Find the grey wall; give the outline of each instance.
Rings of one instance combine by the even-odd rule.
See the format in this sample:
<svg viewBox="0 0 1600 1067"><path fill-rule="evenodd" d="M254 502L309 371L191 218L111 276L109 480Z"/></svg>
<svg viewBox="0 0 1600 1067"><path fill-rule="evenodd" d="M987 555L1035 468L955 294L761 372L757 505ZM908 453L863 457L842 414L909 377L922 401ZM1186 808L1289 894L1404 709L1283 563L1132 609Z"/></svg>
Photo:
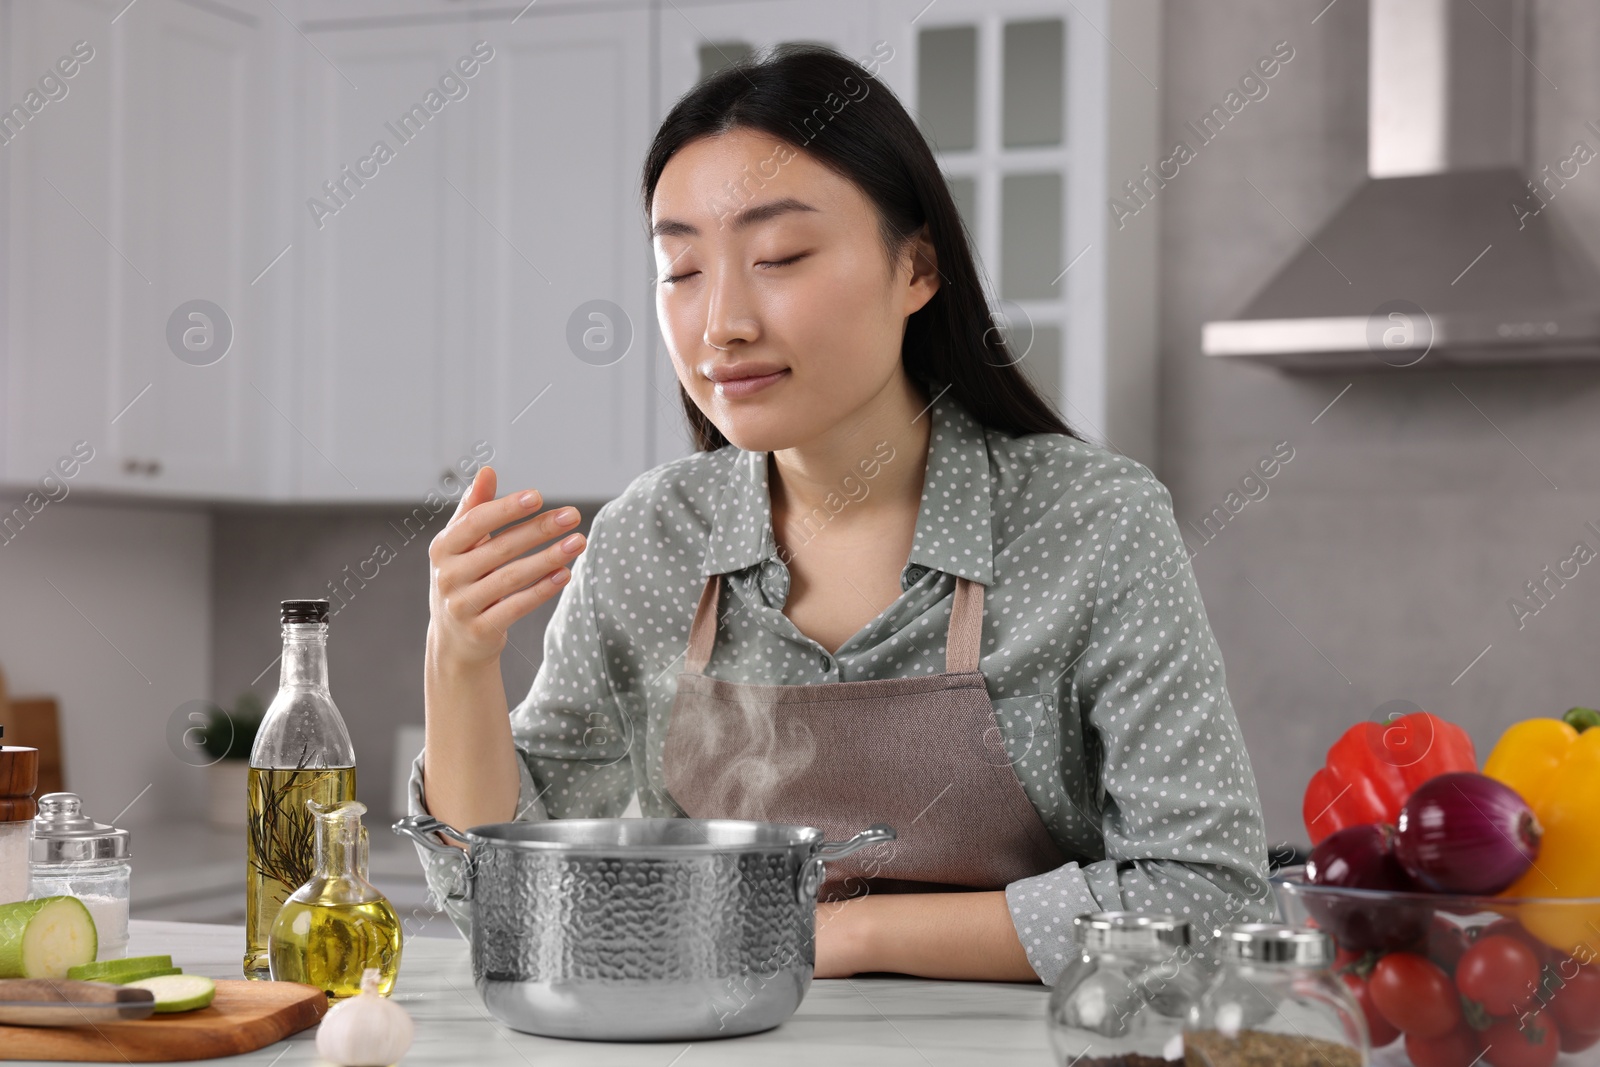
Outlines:
<svg viewBox="0 0 1600 1067"><path fill-rule="evenodd" d="M352 735L358 765L358 795L372 811L386 817L394 772L396 728L423 724L423 656L428 617L428 542L453 512L453 505L432 518L426 532L407 541L403 530L404 508L243 507L220 510L215 517L211 576L214 620L212 691L225 704L251 686L268 702L277 686L280 647L279 603L282 599L328 597L333 607L328 648L331 693ZM542 637L555 602L551 600L513 626L501 661L509 700L513 705L527 692L542 657ZM599 502L551 501L550 508L570 503L581 510L580 530L586 534ZM381 566L363 563L383 556L374 550L385 543L395 556ZM339 588L343 603L329 591L330 582Z"/></svg>
<svg viewBox="0 0 1600 1067"><path fill-rule="evenodd" d="M1341 0L1311 24L1327 0L1211 0L1167 5L1162 90L1169 143L1280 39L1297 52L1263 99L1249 106L1162 191L1162 466L1181 523L1207 513L1275 442L1289 441L1296 456L1271 483L1267 498L1247 505L1192 561L1227 665L1230 688L1264 796L1270 837L1304 839L1299 804L1306 780L1341 731L1389 700L1408 699L1470 727L1482 756L1510 721L1600 701L1600 564L1588 566L1520 630L1507 601L1584 539L1600 550L1600 536L1583 528L1600 514L1600 367L1295 376L1208 361L1198 351L1201 322L1234 313L1303 240L1246 179L1306 234L1313 233L1364 177L1366 4ZM1584 121L1600 118L1600 77L1591 58L1600 37L1600 7L1577 0L1536 4L1533 60L1560 90L1530 71L1536 120L1532 170L1567 156L1578 139L1600 148ZM1600 258L1600 165L1590 164L1550 207L1582 234L1592 255ZM1349 384L1351 390L1313 425L1313 419ZM1455 681L1487 645L1487 655Z"/></svg>
<svg viewBox="0 0 1600 1067"><path fill-rule="evenodd" d="M0 662L12 697L51 696L59 703L66 788L83 796L86 813L99 820L135 828L175 817L203 818L204 774L167 743L169 723L185 703L208 698L212 596L207 579L212 541L210 516L195 506L160 507L90 500L77 490L45 506L22 527L8 529L0 544ZM0 514L10 515L22 496L0 495Z"/></svg>

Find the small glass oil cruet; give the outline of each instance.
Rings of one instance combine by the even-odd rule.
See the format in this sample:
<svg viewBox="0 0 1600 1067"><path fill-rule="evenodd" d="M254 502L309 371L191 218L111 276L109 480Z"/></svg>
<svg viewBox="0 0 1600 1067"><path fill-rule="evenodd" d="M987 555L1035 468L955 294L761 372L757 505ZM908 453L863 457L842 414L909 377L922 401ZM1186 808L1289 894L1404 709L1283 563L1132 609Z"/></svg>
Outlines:
<svg viewBox="0 0 1600 1067"><path fill-rule="evenodd" d="M306 802L315 819L315 868L312 878L287 898L273 924L267 941L271 979L297 982L322 988L333 1001L342 1000L362 992L362 975L367 968L379 969L378 993L390 995L399 969L402 945L400 922L392 904L367 880L365 835L361 819L367 808L353 799L325 807L313 800Z"/></svg>

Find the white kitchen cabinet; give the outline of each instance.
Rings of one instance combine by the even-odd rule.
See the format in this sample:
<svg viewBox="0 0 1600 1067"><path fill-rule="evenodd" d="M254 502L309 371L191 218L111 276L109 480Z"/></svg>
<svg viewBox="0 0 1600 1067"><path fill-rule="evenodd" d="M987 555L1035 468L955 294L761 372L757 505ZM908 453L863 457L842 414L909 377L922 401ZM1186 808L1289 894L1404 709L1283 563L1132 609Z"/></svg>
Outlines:
<svg viewBox="0 0 1600 1067"><path fill-rule="evenodd" d="M304 324L301 400L306 442L300 453L300 494L316 498L418 499L480 439L492 445L501 493L531 485L551 499L603 499L615 495L646 466L644 345L636 339L648 313L648 248L634 190L648 130L648 20L642 9L550 14L533 9L523 19L398 25L350 24L310 33L320 52L303 53L305 140L302 186L328 207L301 223ZM617 308L582 317L582 330L620 346L580 360L569 343L569 323L595 300ZM426 121L410 110L432 90L445 102ZM390 162L362 166L381 140L393 150ZM337 200L322 183L344 183Z"/></svg>
<svg viewBox="0 0 1600 1067"><path fill-rule="evenodd" d="M320 31L294 53L299 75L298 164L291 196L298 207L290 254L299 292L300 332L293 354L294 396L284 398L295 425L296 495L300 500L420 500L467 443L460 432L460 398L472 385L468 369L477 331L470 314L472 291L486 281L471 254L474 213L456 190L473 186L484 92L482 74L450 83L467 87L461 100L448 100L438 86L480 35L470 23Z"/></svg>
<svg viewBox="0 0 1600 1067"><path fill-rule="evenodd" d="M80 440L95 451L71 484L127 492L187 497L252 498L268 492L273 427L249 391L252 377L272 382L271 356L254 330L262 306L248 292L246 257L259 236L249 207L259 190L253 179L262 145L252 81L261 75L258 24L246 13L157 4L118 19L113 5L70 0L61 4L10 4L7 99L19 99L76 46L84 57L62 95L21 127L8 145L9 292L5 407L5 481L16 486L34 483ZM223 310L200 325L183 318L191 342L182 360L168 344L168 323L177 308L193 300L207 300Z"/></svg>
<svg viewBox="0 0 1600 1067"><path fill-rule="evenodd" d="M455 183L474 207L466 225L474 247L470 269L482 282L471 289L473 387L469 417L472 434L494 444L501 493L532 486L550 501L609 499L651 464L647 434L651 392L647 337L653 328L650 245L637 187L650 133L650 17L644 9L541 12L535 7L513 25L481 27L497 54L482 75L474 152L478 168Z"/></svg>
<svg viewBox="0 0 1600 1067"><path fill-rule="evenodd" d="M145 282L117 255L104 236L114 209L110 107L113 69L101 5L83 0L68 0L58 4L8 4L1 12L7 69L2 107L17 106L81 39L93 52L86 63L79 61L72 78L60 78L67 95L46 103L24 124L7 114L2 152L7 177L4 405L5 481L24 487L45 475L79 440L88 442L95 456L73 479L72 485L101 484L115 475L108 438L115 409L107 410L108 395L102 384L109 374L114 323L110 298L114 277L126 273L139 286Z"/></svg>
<svg viewBox="0 0 1600 1067"><path fill-rule="evenodd" d="M1140 70L1155 70L1155 2L996 0L790 0L578 2L509 7L497 0L280 0L280 4L0 0L7 106L82 39L97 53L3 150L6 259L0 359L0 476L14 488L34 483L81 439L97 451L75 484L126 493L225 500L416 503L483 440L492 447L502 493L532 485L553 501L609 499L642 471L691 451L674 372L654 318L652 252L638 189L643 156L659 122L684 91L727 62L780 41L821 41L867 63L930 129L1007 328L1035 344L1024 366L1073 423L1140 459L1153 453L1154 217L1114 231L1107 196L1154 155L1156 96ZM174 309L199 298L221 306L234 333L227 355L202 367L173 354L166 333ZM1007 135L1016 100L1063 97L1025 110L1024 125L1058 123L1059 137ZM456 68L481 42L494 53L470 78ZM396 125L419 105L427 118L402 137ZM949 137L950 114L971 126L969 142ZM1058 38L1033 30L1055 20Z"/></svg>

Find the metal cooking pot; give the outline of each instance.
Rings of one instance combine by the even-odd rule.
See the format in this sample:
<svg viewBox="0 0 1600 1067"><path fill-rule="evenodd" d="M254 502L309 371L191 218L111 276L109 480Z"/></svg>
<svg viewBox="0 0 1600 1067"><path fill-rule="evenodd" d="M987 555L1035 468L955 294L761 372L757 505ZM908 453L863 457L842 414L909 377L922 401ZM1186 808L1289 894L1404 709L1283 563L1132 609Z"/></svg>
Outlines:
<svg viewBox="0 0 1600 1067"><path fill-rule="evenodd" d="M894 829L879 823L842 842L826 842L817 827L752 821L673 818L556 819L480 825L462 833L426 814L397 821L394 830L439 853L463 854L433 836L441 832L470 846L451 900L471 901L471 959L475 983L490 1013L514 1029L546 1036L599 1040L695 1040L752 1033L773 1028L793 1014L809 988L815 965L815 910L825 862L896 837Z"/></svg>

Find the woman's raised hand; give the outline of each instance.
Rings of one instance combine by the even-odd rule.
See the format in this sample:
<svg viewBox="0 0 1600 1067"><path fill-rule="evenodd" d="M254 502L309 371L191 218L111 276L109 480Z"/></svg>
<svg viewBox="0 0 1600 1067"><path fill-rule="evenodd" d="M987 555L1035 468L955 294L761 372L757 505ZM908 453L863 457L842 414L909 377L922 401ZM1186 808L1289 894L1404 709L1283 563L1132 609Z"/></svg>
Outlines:
<svg viewBox="0 0 1600 1067"><path fill-rule="evenodd" d="M496 475L491 467L481 467L448 523L430 542L430 614L434 653L465 666L496 660L505 646L509 626L558 593L571 574L568 566L587 545L583 534L574 534L531 555L524 556L531 548L573 529L581 521L577 509L570 507L534 514L544 501L536 489L495 499Z"/></svg>

